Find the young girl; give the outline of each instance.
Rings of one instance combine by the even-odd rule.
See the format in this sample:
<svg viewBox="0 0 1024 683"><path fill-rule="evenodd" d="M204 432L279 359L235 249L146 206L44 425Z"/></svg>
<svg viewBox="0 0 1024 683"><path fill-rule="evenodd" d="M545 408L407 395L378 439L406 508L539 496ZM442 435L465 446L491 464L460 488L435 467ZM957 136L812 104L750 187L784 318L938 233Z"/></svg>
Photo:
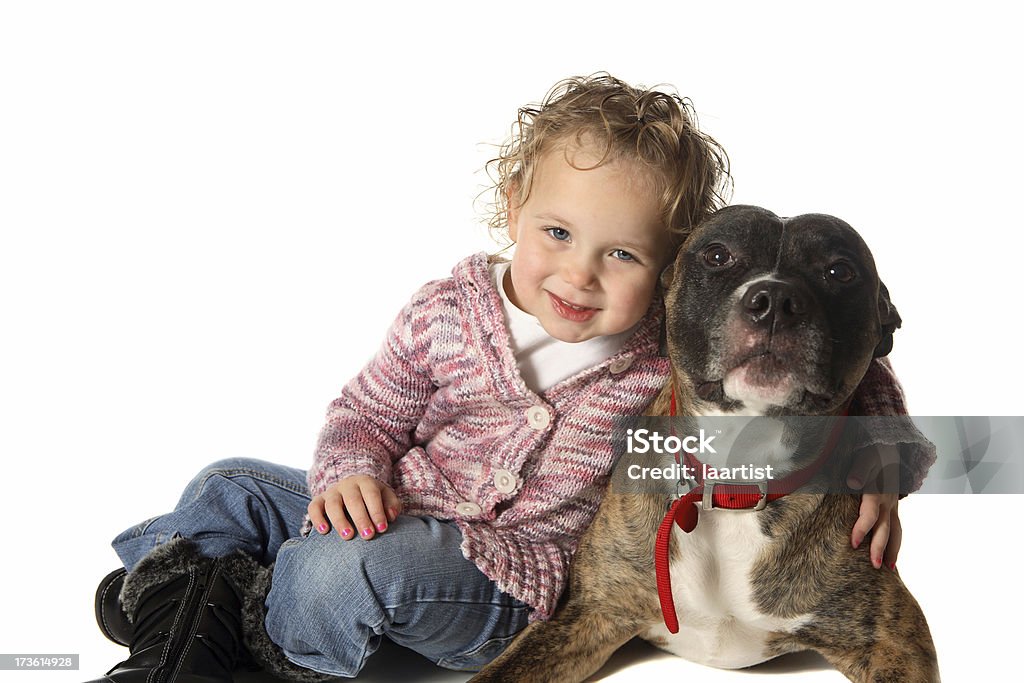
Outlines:
<svg viewBox="0 0 1024 683"><path fill-rule="evenodd" d="M112 544L127 568L106 577L97 595L98 617L107 636L132 643L132 656L109 673L107 681L172 680L176 673L230 681L230 670L249 654L276 673L301 680L356 675L384 636L447 668L473 670L493 659L529 620L549 618L565 585L571 556L595 512L615 458L610 435L614 416L642 412L667 379L667 360L658 354L662 314L657 278L692 227L720 206L728 172L723 149L696 128L692 110L682 99L661 92L638 89L604 74L559 83L538 108L521 108L516 133L497 159L496 214L490 223L516 243L510 263L478 253L456 264L451 277L424 285L399 314L378 353L331 405L311 470L304 471L252 460L223 460L203 470L188 486L174 512L142 523L118 536ZM879 567L895 510L895 495L865 496L854 545L874 526L871 558ZM887 366L875 362L857 397L874 413L903 413L902 395ZM918 482L929 464L926 452L909 447L903 465ZM865 459L851 476L865 481L875 459Z"/></svg>

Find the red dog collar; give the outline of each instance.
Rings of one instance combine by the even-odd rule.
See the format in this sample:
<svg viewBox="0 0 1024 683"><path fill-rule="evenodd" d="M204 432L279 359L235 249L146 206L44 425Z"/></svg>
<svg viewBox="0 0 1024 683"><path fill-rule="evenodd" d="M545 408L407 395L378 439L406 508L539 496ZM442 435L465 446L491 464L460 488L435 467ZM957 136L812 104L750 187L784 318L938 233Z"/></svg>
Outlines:
<svg viewBox="0 0 1024 683"><path fill-rule="evenodd" d="M669 546L673 524L677 524L684 532L689 533L696 527L698 519L698 509L694 503L702 502L704 509L718 508L733 509L761 509L769 502L779 499L808 483L821 467L838 442L849 410L845 409L832 428L826 443L816 460L808 466L777 481L773 480L741 484L721 482L700 483L693 489L674 501L663 519L657 532L654 555L657 586L664 622L669 631L674 634L678 632L679 626L672 595L669 562ZM687 454L687 464L694 468L694 472L701 473L700 463L691 455ZM673 385L670 403L670 413L673 418L676 414L676 399Z"/></svg>

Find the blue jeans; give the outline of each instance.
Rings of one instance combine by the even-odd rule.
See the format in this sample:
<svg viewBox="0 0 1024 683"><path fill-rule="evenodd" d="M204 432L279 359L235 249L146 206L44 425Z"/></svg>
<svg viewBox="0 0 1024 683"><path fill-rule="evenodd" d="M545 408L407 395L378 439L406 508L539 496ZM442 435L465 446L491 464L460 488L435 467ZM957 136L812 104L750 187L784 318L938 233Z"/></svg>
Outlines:
<svg viewBox="0 0 1024 683"><path fill-rule="evenodd" d="M173 512L143 522L118 535L111 544L129 571L147 552L177 535L191 539L205 556L222 556L240 548L264 565L275 564L265 623L268 634L294 664L346 678L356 676L384 636L423 655L441 667L475 671L497 656L527 623L529 607L502 591L460 553L461 534L454 522L403 515L372 540L343 540L334 532L298 537L298 530L310 499L303 470L252 459L227 459L206 467L189 483Z"/></svg>

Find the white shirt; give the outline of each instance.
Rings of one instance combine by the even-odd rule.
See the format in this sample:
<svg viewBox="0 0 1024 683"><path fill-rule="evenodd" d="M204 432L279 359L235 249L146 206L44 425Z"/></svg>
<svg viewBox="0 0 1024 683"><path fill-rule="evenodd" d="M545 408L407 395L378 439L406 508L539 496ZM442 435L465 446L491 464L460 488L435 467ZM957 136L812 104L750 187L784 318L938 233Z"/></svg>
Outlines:
<svg viewBox="0 0 1024 683"><path fill-rule="evenodd" d="M510 301L504 285L511 263L506 261L492 264L490 269L503 303L506 325L508 329L512 350L522 377L529 388L539 395L560 382L588 368L596 365L618 352L635 330L636 326L617 334L597 337L581 342L564 342L552 337L545 331L536 317L518 308Z"/></svg>

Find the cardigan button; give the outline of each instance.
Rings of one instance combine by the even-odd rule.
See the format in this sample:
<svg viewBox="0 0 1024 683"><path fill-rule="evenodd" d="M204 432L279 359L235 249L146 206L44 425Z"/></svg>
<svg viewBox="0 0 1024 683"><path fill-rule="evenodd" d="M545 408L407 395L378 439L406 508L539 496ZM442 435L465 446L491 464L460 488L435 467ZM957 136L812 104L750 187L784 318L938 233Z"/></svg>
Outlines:
<svg viewBox="0 0 1024 683"><path fill-rule="evenodd" d="M478 504L468 501L463 501L465 502L458 503L455 508L456 513L463 517L473 517L481 514L482 509Z"/></svg>
<svg viewBox="0 0 1024 683"><path fill-rule="evenodd" d="M614 375L617 375L623 373L631 367L634 361L634 357L631 355L626 355L610 363L609 368L609 372Z"/></svg>
<svg viewBox="0 0 1024 683"><path fill-rule="evenodd" d="M508 470L500 469L494 472L493 479L495 487L500 493L511 493L516 488L517 480L514 474Z"/></svg>
<svg viewBox="0 0 1024 683"><path fill-rule="evenodd" d="M550 413L542 406L533 406L526 411L528 424L535 429L540 430L547 428L551 421Z"/></svg>

